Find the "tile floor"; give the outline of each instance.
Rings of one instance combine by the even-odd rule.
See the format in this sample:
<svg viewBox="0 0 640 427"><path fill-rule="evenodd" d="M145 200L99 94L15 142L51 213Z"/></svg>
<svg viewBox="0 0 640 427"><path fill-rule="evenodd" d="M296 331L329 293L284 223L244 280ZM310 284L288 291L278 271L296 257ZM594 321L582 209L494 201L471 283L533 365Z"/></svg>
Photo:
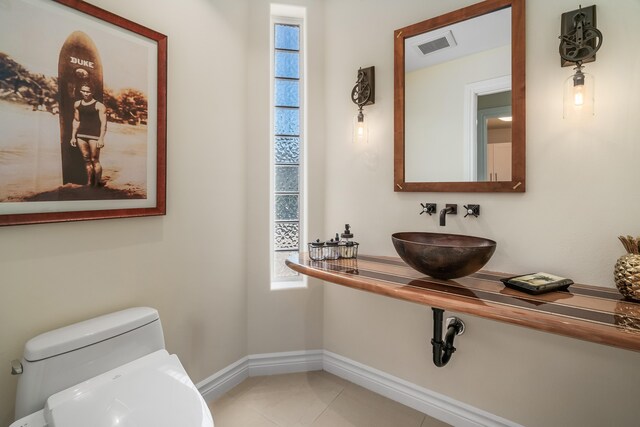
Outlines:
<svg viewBox="0 0 640 427"><path fill-rule="evenodd" d="M449 425L415 410L379 395L324 371L312 371L299 373L249 378L218 399L209 403L216 427L299 427L304 426L327 427L444 427Z"/></svg>

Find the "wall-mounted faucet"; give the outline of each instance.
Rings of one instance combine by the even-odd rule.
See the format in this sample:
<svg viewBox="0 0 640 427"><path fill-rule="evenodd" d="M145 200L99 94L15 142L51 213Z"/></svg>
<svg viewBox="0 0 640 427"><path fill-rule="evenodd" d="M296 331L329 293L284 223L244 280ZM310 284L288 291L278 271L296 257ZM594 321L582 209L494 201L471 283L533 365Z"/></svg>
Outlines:
<svg viewBox="0 0 640 427"><path fill-rule="evenodd" d="M464 216L465 218L470 215L475 217L477 218L480 214L480 205L476 204L467 204L469 205L464 205L465 211L466 209L466 213Z"/></svg>
<svg viewBox="0 0 640 427"><path fill-rule="evenodd" d="M420 215L424 214L425 213L429 214L429 216L436 212L437 204L435 203L420 203L422 207L422 212L421 210Z"/></svg>
<svg viewBox="0 0 640 427"><path fill-rule="evenodd" d="M446 224L446 216L447 214L451 214L456 215L457 213L457 204L446 204L446 207L440 211L440 226L445 226Z"/></svg>

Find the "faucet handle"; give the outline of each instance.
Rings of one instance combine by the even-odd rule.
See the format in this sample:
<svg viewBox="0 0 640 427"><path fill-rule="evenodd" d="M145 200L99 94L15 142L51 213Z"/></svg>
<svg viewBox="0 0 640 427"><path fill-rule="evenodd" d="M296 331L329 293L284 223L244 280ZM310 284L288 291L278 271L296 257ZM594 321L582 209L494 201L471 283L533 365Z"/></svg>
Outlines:
<svg viewBox="0 0 640 427"><path fill-rule="evenodd" d="M436 212L437 204L433 203L420 203L422 207L422 212L421 210L420 215L424 214L425 213L429 214L430 216L434 213Z"/></svg>
<svg viewBox="0 0 640 427"><path fill-rule="evenodd" d="M469 205L464 205L464 209L465 208L467 212L464 216L465 218L470 215L471 215L477 218L480 214L480 205L476 204L467 204Z"/></svg>

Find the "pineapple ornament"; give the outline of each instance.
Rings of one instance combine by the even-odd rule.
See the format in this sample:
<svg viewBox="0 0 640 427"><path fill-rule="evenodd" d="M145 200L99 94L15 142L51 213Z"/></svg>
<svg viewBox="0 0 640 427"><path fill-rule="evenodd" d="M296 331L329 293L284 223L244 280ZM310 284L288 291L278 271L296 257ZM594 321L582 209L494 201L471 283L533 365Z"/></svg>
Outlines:
<svg viewBox="0 0 640 427"><path fill-rule="evenodd" d="M614 277L615 283L620 293L626 298L640 301L640 237L634 238L631 236L619 236L619 238L628 253L620 257L616 263L614 271Z"/></svg>

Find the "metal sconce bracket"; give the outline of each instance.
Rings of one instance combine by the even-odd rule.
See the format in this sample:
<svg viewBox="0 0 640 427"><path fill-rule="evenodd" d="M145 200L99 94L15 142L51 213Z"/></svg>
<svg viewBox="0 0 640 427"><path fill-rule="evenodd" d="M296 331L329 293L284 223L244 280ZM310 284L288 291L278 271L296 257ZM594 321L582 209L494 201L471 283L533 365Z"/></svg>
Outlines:
<svg viewBox="0 0 640 427"><path fill-rule="evenodd" d="M351 96L352 100L360 109L366 105L370 105L375 103L375 67L359 68L356 84L352 90Z"/></svg>
<svg viewBox="0 0 640 427"><path fill-rule="evenodd" d="M596 27L596 8L595 5L579 9L561 14L561 30L559 51L561 58L561 67L571 66L577 63L586 63L595 61L595 55L602 43L602 34Z"/></svg>

